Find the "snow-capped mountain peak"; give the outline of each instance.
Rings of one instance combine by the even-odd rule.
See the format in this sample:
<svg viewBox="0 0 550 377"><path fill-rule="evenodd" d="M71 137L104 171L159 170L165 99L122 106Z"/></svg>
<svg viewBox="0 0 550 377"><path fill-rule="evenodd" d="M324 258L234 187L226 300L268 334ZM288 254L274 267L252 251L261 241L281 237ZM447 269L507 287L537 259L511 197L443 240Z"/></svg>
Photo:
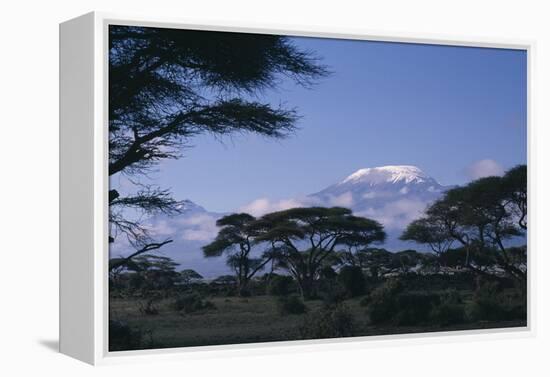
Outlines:
<svg viewBox="0 0 550 377"><path fill-rule="evenodd" d="M392 165L360 169L338 183L328 187L321 191L309 196L328 206L344 206L350 208L357 215L375 219L383 223L387 229L401 230L409 223L420 216L430 203L439 198L450 187L441 185L433 178L425 173L419 167L408 165Z"/></svg>
<svg viewBox="0 0 550 377"><path fill-rule="evenodd" d="M386 166L360 169L353 173L343 180L340 184L352 184L357 183L375 185L387 183L395 183L400 182L408 184L411 183L422 183L432 179L425 174L422 170L415 166L407 165L390 165Z"/></svg>

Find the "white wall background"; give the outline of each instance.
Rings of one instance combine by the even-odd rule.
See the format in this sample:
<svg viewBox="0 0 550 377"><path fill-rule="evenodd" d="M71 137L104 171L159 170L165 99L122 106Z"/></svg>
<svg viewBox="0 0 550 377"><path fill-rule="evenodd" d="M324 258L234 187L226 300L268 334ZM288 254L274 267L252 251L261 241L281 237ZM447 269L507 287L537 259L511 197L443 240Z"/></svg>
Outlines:
<svg viewBox="0 0 550 377"><path fill-rule="evenodd" d="M435 0L371 1L304 1L292 0L260 1L120 0L40 1L21 0L1 3L0 86L2 98L0 129L0 159L3 172L0 187L0 256L0 374L5 376L54 374L80 376L101 374L108 376L191 376L260 375L264 376L397 375L493 376L548 375L550 342L548 289L550 282L548 268L550 259L544 232L548 230L548 171L545 164L549 157L550 93L550 14L544 1L473 0L447 1ZM99 10L195 19L203 22L211 20L249 21L280 24L359 28L380 33L403 32L466 37L523 38L536 41L533 126L536 135L530 164L536 196L530 196L537 211L529 230L534 234L532 249L536 254L536 289L537 337L524 339L496 339L472 342L465 338L447 344L434 339L379 347L323 347L318 351L305 350L280 353L210 359L198 358L177 362L92 368L55 352L58 326L58 23L91 10Z"/></svg>

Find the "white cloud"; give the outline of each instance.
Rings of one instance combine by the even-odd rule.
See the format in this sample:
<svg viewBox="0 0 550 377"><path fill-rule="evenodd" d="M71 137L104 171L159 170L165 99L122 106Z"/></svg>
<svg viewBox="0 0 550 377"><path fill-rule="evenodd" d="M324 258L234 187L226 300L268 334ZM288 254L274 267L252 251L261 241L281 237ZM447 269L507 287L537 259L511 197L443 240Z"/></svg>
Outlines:
<svg viewBox="0 0 550 377"><path fill-rule="evenodd" d="M239 208L238 211L245 212L257 217L272 212L285 210L291 208L309 206L314 205L314 200L309 198L295 199L271 200L267 198L259 198L242 207Z"/></svg>
<svg viewBox="0 0 550 377"><path fill-rule="evenodd" d="M329 205L332 206L344 207L348 207L348 208L352 206L354 202L353 200L353 196L351 192L342 193L344 194L329 197L328 202Z"/></svg>
<svg viewBox="0 0 550 377"><path fill-rule="evenodd" d="M504 170L502 166L497 162L493 160L489 159L484 159L475 162L468 166L466 170L467 175L471 179L477 179L490 176L500 176L504 174Z"/></svg>
<svg viewBox="0 0 550 377"><path fill-rule="evenodd" d="M389 203L379 208L371 208L357 213L357 215L372 218L382 223L385 227L397 229L403 228L413 221L421 216L426 207L426 202L420 200L410 199L401 199Z"/></svg>
<svg viewBox="0 0 550 377"><path fill-rule="evenodd" d="M177 231L176 230L173 226L171 222L165 220L161 220L153 224L147 225L147 229L149 230L152 235L156 235L161 236L170 235Z"/></svg>
<svg viewBox="0 0 550 377"><path fill-rule="evenodd" d="M240 212L245 212L257 217L262 216L268 213L299 207L326 206L331 206L350 207L354 205L353 196L351 192L347 192L340 195L331 195L323 201L319 198L306 196L302 197L288 199L274 200L267 198L259 198L241 207L236 211Z"/></svg>
<svg viewBox="0 0 550 377"><path fill-rule="evenodd" d="M216 226L216 222L217 218L213 216L206 214L198 214L193 216L182 219L180 223L186 227L182 231L181 238L185 240L196 241L209 241L215 238L218 232L218 227Z"/></svg>

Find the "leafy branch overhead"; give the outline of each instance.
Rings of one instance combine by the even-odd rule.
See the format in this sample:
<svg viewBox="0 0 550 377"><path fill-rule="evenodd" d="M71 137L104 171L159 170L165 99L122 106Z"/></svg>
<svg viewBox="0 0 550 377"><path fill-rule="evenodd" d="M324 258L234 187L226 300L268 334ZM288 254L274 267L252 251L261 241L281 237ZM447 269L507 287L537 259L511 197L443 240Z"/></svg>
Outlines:
<svg viewBox="0 0 550 377"><path fill-rule="evenodd" d="M329 73L312 52L299 50L288 38L282 36L121 26L109 26L109 175L121 174L133 178L147 174L160 160L180 158L183 148L189 147L190 138L204 133L220 136L238 133L254 133L270 138L285 138L296 129L297 111L293 107L273 106L258 99L265 90L276 88L285 78L307 88ZM113 188L110 193L112 237L122 232L137 246L151 241L146 237L138 237L146 231L140 223L126 214L128 208L145 213L163 212L174 213L181 209L180 203L170 197L168 191L155 187L141 185L142 189L136 196L121 197L121 193Z"/></svg>

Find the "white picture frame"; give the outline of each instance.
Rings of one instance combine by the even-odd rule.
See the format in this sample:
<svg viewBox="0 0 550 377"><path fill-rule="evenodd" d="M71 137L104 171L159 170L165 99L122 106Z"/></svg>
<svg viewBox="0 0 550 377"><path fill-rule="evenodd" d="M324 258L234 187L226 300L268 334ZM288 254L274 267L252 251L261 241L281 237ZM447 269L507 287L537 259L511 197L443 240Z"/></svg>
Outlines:
<svg viewBox="0 0 550 377"><path fill-rule="evenodd" d="M340 29L332 30L309 27L295 27L284 25L264 25L208 22L203 24L189 21L93 12L60 24L60 352L93 365L142 360L222 356L238 354L253 354L291 352L298 347L315 350L328 348L341 349L352 347L378 347L390 342L413 343L477 340L487 337L497 338L530 337L535 335L534 301L534 283L536 253L532 248L532 233L528 234L528 328L483 330L361 337L339 339L296 341L254 344L198 347L112 352L108 352L108 284L107 277L108 255L108 165L107 156L108 140L107 123L108 86L107 29L109 24L239 32L250 32L285 35L465 46L521 49L527 51L528 73L528 130L529 158L533 153L533 128L531 124L531 92L533 80L532 57L535 46L533 41L500 40L466 37L420 35L413 33L382 33ZM533 218L533 204L529 200L529 218ZM529 186L530 199L532 191Z"/></svg>

